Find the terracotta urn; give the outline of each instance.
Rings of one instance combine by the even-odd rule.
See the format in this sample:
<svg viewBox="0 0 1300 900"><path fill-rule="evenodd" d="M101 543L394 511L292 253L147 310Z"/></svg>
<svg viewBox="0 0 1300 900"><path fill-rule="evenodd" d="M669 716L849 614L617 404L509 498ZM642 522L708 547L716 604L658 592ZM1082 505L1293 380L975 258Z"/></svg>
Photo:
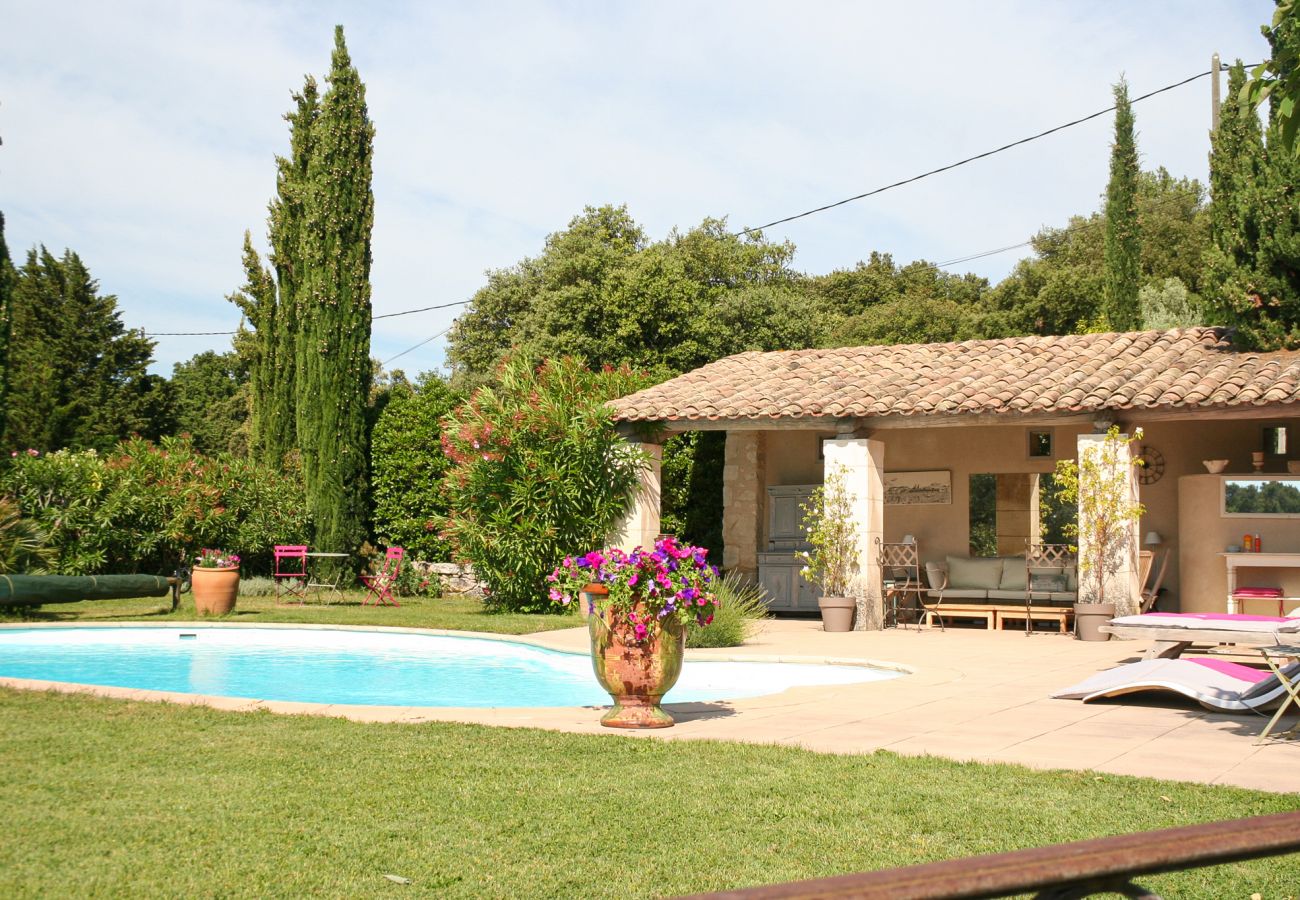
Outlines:
<svg viewBox="0 0 1300 900"><path fill-rule="evenodd" d="M673 726L674 720L660 705L663 697L678 680L684 659L686 628L676 619L664 620L653 637L638 642L625 613L618 615L611 611L597 610L588 617L592 662L597 680L614 701L613 708L601 718L601 724L607 727L624 728L660 728ZM590 594L608 593L601 585L589 585L584 592Z"/></svg>
<svg viewBox="0 0 1300 900"><path fill-rule="evenodd" d="M191 570L191 581L196 611L200 616L225 615L235 608L238 593L239 581L239 567L196 567Z"/></svg>

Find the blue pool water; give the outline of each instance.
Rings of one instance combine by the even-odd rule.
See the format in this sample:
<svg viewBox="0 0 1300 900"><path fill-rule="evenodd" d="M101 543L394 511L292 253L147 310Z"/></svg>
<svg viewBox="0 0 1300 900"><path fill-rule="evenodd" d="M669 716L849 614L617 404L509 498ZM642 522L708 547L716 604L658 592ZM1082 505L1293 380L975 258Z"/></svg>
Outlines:
<svg viewBox="0 0 1300 900"><path fill-rule="evenodd" d="M609 699L596 683L589 658L507 641L415 634L307 629L159 628L73 628L0 629L0 676L257 699L339 704L465 707L540 707L608 705ZM687 661L677 686L667 695L670 702L734 699L776 693L793 686L860 683L895 678L899 673L870 667L768 663Z"/></svg>

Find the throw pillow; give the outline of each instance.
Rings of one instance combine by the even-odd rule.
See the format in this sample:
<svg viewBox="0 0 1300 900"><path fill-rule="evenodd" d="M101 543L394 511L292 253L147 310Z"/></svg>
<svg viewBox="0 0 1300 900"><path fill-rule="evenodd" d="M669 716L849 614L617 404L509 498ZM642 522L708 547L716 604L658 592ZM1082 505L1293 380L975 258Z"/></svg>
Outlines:
<svg viewBox="0 0 1300 900"><path fill-rule="evenodd" d="M954 589L977 590L997 590L1001 581L1003 568L1003 560L999 558L972 558L948 556L949 587Z"/></svg>

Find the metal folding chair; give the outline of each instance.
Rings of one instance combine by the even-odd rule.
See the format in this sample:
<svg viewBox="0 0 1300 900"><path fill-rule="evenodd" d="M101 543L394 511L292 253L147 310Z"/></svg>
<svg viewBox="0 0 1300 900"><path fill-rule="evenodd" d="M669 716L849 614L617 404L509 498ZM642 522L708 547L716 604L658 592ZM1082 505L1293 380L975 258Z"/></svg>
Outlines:
<svg viewBox="0 0 1300 900"><path fill-rule="evenodd" d="M882 572L882 596L885 600L887 622L892 613L894 627L900 627L899 613L908 608L907 601L909 595L914 599L912 608L918 616L917 629L921 630L922 623L928 616L938 619L942 632L947 630L937 609L938 601L927 604L927 586L922 579L918 545L914 542L902 543L886 543L876 538Z"/></svg>
<svg viewBox="0 0 1300 900"><path fill-rule="evenodd" d="M307 562L306 554L308 549L306 545L275 545L273 551L273 578L276 589L276 599L278 604L283 593L296 597L299 604L305 601L308 581Z"/></svg>
<svg viewBox="0 0 1300 900"><path fill-rule="evenodd" d="M366 597L362 599L362 606L367 604L400 606L392 591L399 574L405 551L403 547L389 547L386 553L384 562L379 572L375 574L363 574L359 577L368 589Z"/></svg>
<svg viewBox="0 0 1300 900"><path fill-rule="evenodd" d="M1044 593L1034 591L1035 571L1045 569L1060 573L1064 589L1065 575L1067 569L1078 565L1077 549L1074 545L1027 542L1026 557L1026 583L1025 596L1026 618L1026 635L1033 635L1032 607L1035 593Z"/></svg>

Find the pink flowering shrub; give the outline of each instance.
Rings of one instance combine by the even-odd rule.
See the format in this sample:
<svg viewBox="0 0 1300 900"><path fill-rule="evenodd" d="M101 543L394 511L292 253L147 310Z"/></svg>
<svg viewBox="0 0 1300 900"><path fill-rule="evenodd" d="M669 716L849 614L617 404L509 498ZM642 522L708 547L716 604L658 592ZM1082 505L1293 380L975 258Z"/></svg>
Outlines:
<svg viewBox="0 0 1300 900"><path fill-rule="evenodd" d="M707 551L703 548L680 544L670 536L659 539L651 551L638 548L628 553L614 547L567 559L548 576L550 601L565 606L579 601L579 595L587 584L601 584L608 590L608 595L588 594L589 613L603 615L613 625L621 618L629 625L636 640L643 641L654 637L665 622L674 620L684 625L706 626L713 621L717 600L711 588L717 577L717 569L707 562Z"/></svg>
<svg viewBox="0 0 1300 900"><path fill-rule="evenodd" d="M458 561L468 562L485 586L486 602L491 609L519 612L551 612L546 575L567 555L605 541L613 526L629 507L645 457L617 434L608 401L646 386L647 379L626 369L587 370L579 361L567 358L545 362L535 368L525 358L515 357L502 364L494 384L481 388L441 422L441 444L450 464L442 486L449 507L443 531Z"/></svg>

